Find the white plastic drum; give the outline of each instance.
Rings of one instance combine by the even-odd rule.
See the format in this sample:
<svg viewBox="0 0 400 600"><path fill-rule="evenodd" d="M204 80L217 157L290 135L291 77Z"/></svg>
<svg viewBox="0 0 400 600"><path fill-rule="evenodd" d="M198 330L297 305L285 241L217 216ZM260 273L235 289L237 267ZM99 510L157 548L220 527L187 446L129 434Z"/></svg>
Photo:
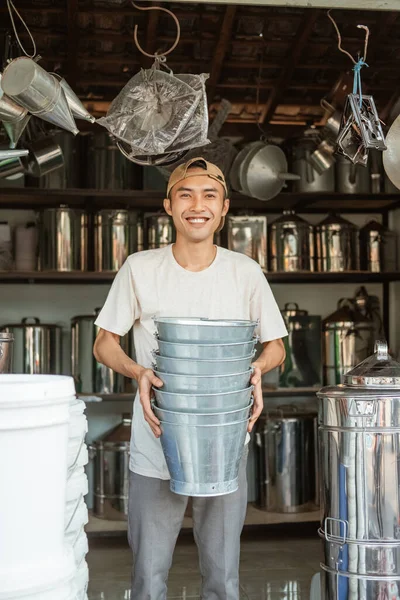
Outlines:
<svg viewBox="0 0 400 600"><path fill-rule="evenodd" d="M0 598L12 598L14 589L19 589L22 583L31 589L44 587L50 578L62 569L64 558L65 499L66 489L69 406L76 393L72 377L44 375L5 375L0 375L0 480L1 484L0 503Z"/></svg>

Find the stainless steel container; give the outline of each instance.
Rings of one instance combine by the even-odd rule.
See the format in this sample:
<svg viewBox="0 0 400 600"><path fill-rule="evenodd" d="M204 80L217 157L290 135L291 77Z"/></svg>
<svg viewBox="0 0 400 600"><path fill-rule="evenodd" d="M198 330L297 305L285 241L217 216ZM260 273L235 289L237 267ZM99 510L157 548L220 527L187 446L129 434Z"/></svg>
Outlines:
<svg viewBox="0 0 400 600"><path fill-rule="evenodd" d="M116 427L93 443L90 450L95 462L94 503L94 513L97 517L112 520L127 520L128 510L129 472L129 454L131 431L131 418L130 414L124 414L122 422Z"/></svg>
<svg viewBox="0 0 400 600"><path fill-rule="evenodd" d="M360 241L360 266L361 270L375 272L391 272L398 270L398 237L396 233L389 230L377 221L373 220L366 224L360 231L359 237Z"/></svg>
<svg viewBox="0 0 400 600"><path fill-rule="evenodd" d="M331 215L326 218L315 227L316 237L316 259L317 271L324 272L340 272L345 271L358 270L359 266L358 229L354 224L339 216Z"/></svg>
<svg viewBox="0 0 400 600"><path fill-rule="evenodd" d="M318 145L317 138L313 132L307 132L304 137L296 141L292 148L292 172L300 176L300 180L294 182L293 187L295 192L302 193L314 193L318 192L329 193L335 191L335 168L333 166L319 174L312 166L310 161L312 156Z"/></svg>
<svg viewBox="0 0 400 600"><path fill-rule="evenodd" d="M95 215L94 227L95 255L95 271L118 271L121 267L129 255L137 252L139 248L138 239L138 212L130 210L108 210L106 209L99 212Z"/></svg>
<svg viewBox="0 0 400 600"><path fill-rule="evenodd" d="M14 335L0 330L0 374L11 373L12 371L13 346L14 342Z"/></svg>
<svg viewBox="0 0 400 600"><path fill-rule="evenodd" d="M80 160L81 158L81 147L84 136L80 135L74 137L67 132L59 131L51 136L61 148L63 156L63 166L52 172L39 178L39 187L47 189L57 189L78 188L82 187L80 178L81 168Z"/></svg>
<svg viewBox="0 0 400 600"><path fill-rule="evenodd" d="M370 192L371 183L369 166L365 167L360 165L355 165L343 155L338 154L336 157L336 188L339 193L348 194L366 194Z"/></svg>
<svg viewBox="0 0 400 600"><path fill-rule="evenodd" d="M126 382L125 378L108 367L97 362L93 355L93 345L99 329L95 324L100 309L96 309L93 315L83 315L74 317L71 321L71 360L72 372L75 382L75 386L78 393L96 393L103 394L124 393L126 390ZM125 352L129 355L130 351L129 344L129 334L121 339L120 343Z"/></svg>
<svg viewBox="0 0 400 600"><path fill-rule="evenodd" d="M310 316L307 311L299 309L297 303L287 303L282 311L288 332L288 336L284 338L286 357L284 363L280 366L279 386L285 388L322 386L322 325L320 316Z"/></svg>
<svg viewBox="0 0 400 600"><path fill-rule="evenodd" d="M371 354L374 342L374 322L363 315L358 311L353 301L348 299L344 299L339 301L337 310L323 321L324 382L328 385L340 384L345 373Z"/></svg>
<svg viewBox="0 0 400 600"><path fill-rule="evenodd" d="M174 242L176 238L176 232L173 223L172 217L164 214L147 214L144 219L144 235L146 247L148 249L154 249L164 247Z"/></svg>
<svg viewBox="0 0 400 600"><path fill-rule="evenodd" d="M175 343L163 341L160 339L157 340L159 348L160 354L165 357L192 359L203 359L216 360L242 358L250 355L254 350L259 338L255 336L251 341L245 342L226 344L209 344L187 343Z"/></svg>
<svg viewBox="0 0 400 600"><path fill-rule="evenodd" d="M88 217L84 210L63 207L45 209L40 213L39 224L39 266L41 271L86 271L88 267Z"/></svg>
<svg viewBox="0 0 400 600"><path fill-rule="evenodd" d="M257 321L241 320L219 319L176 317L155 317L154 321L156 325L159 339L170 342L179 343L183 342L205 344L214 344L245 343L251 341L254 336L255 329L257 325Z"/></svg>
<svg viewBox="0 0 400 600"><path fill-rule="evenodd" d="M158 407L156 401L153 406L153 410L156 416L161 422L165 422L191 426L192 425L212 425L234 423L245 419L249 419L253 400L243 408L228 411L207 413L203 412L191 412L173 411Z"/></svg>
<svg viewBox="0 0 400 600"><path fill-rule="evenodd" d="M357 366L344 377L343 385L324 388L319 392L319 443L322 487L321 492L322 507L320 536L322 540L323 556L321 580L323 600L351 599L358 600L376 600L380 598L398 598L400 589L400 472L399 468L400 436L400 365L390 357L385 342L377 342L374 354Z"/></svg>
<svg viewBox="0 0 400 600"><path fill-rule="evenodd" d="M182 375L155 371L156 375L163 381L163 389L167 392L183 394L188 393L190 394L223 393L242 390L249 386L252 373L252 369L241 373L237 373L228 375L204 376Z"/></svg>
<svg viewBox="0 0 400 600"><path fill-rule="evenodd" d="M250 369L254 356L255 352L246 357L229 359L203 359L175 358L165 357L154 351L153 353L154 361L154 368L160 372L187 375L225 375L244 372Z"/></svg>
<svg viewBox="0 0 400 600"><path fill-rule="evenodd" d="M250 402L253 386L251 386L242 390L225 393L209 394L210 393L200 394L181 394L165 392L161 389L153 388L153 391L157 406L163 409L179 412L192 413L200 412L213 413L235 410L245 408Z"/></svg>
<svg viewBox="0 0 400 600"><path fill-rule="evenodd" d="M113 136L106 131L102 131L92 135L89 141L88 156L88 163L91 168L87 170L88 176L87 187L95 189L118 190L138 188L138 171L134 164L126 158L125 158L116 145Z"/></svg>
<svg viewBox="0 0 400 600"><path fill-rule="evenodd" d="M234 251L242 253L248 256L257 262L261 267L263 271L267 271L267 216L227 216L227 245L228 249Z"/></svg>
<svg viewBox="0 0 400 600"><path fill-rule="evenodd" d="M12 367L12 372L18 374L62 374L62 331L61 327L55 324L42 324L38 318L23 318L21 323L1 325L1 329L5 332L14 336L14 345ZM33 323L29 322L31 319Z"/></svg>
<svg viewBox="0 0 400 600"><path fill-rule="evenodd" d="M314 245L314 230L312 225L294 213L294 211L288 210L283 212L283 215L270 225L269 230L269 248L270 270L276 272L314 271L315 266Z"/></svg>
<svg viewBox="0 0 400 600"><path fill-rule="evenodd" d="M258 477L259 489L258 506L268 511L287 513L302 512L314 509L316 472L315 455L314 425L316 414L297 412L294 407L285 407L261 416L257 422L256 431L256 441L258 448Z"/></svg>

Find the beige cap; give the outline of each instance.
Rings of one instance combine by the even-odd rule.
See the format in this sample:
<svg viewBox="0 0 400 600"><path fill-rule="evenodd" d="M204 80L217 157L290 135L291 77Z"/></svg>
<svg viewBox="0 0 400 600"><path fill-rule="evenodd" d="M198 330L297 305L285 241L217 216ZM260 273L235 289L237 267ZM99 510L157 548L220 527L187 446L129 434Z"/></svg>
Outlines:
<svg viewBox="0 0 400 600"><path fill-rule="evenodd" d="M178 166L171 174L168 182L167 191L167 195L168 197L173 186L187 177L191 175L186 172L194 164L192 163L200 162L204 164L204 170L192 175L195 176L204 175L219 182L224 187L226 195L228 195L227 185L222 171L214 164L207 161L201 157L196 157Z"/></svg>

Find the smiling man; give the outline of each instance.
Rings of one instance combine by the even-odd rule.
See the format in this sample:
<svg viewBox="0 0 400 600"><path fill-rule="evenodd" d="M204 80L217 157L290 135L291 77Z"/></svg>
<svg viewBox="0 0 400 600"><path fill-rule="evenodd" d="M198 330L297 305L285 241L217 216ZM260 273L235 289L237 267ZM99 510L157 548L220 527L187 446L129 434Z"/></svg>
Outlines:
<svg viewBox="0 0 400 600"><path fill-rule="evenodd" d="M163 386L152 370L152 350L157 348L153 316L192 317L259 320L258 333L264 350L253 365L254 405L249 427L250 433L263 408L261 376L282 363L285 356L282 338L288 333L267 281L258 264L246 256L213 245L214 234L223 227L229 204L227 185L220 169L202 158L195 158L178 167L170 176L164 208L173 219L176 230L176 243L161 249L145 251L130 256L117 274L105 304L96 322L100 329L94 348L95 359L139 383L134 408L130 460L129 520L128 534L134 557L131 598L135 600L167 600L167 580L173 553L188 501L187 497L174 494L169 489L169 474L160 443L160 423L151 409L151 386ZM248 452L246 446L239 470L239 488L236 492L219 497L193 498L193 530L199 554L202 583L201 600L239 600L239 572L240 538L247 507L246 461ZM118 342L133 326L137 364L124 353Z"/></svg>

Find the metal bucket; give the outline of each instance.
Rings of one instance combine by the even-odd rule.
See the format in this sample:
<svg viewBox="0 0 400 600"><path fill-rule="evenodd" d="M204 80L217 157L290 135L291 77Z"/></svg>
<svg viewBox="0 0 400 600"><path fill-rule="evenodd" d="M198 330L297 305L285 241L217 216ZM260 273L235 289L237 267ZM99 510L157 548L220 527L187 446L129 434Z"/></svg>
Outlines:
<svg viewBox="0 0 400 600"><path fill-rule="evenodd" d="M171 476L170 489L175 493L190 496L216 496L228 494L234 492L238 489L238 473L240 461L243 453L248 424L248 419L242 421L228 424L216 425L182 425L171 423L161 422L161 442L168 468Z"/></svg>
<svg viewBox="0 0 400 600"><path fill-rule="evenodd" d="M195 394L175 394L153 387L153 391L158 408L179 412L190 413L217 413L245 408L250 402L253 386L251 386L243 390L225 393L197 395Z"/></svg>
<svg viewBox="0 0 400 600"><path fill-rule="evenodd" d="M190 344L166 342L158 339L158 343L160 354L165 357L187 359L195 359L199 360L206 359L212 360L237 359L249 356L253 351L258 341L258 337L254 337L250 342L244 342L229 344Z"/></svg>
<svg viewBox="0 0 400 600"><path fill-rule="evenodd" d="M155 361L154 366L156 370L166 373L171 373L185 375L225 375L243 372L249 370L255 354L255 350L250 356L238 359L214 360L182 359L176 358L165 357L154 351L153 356Z"/></svg>
<svg viewBox="0 0 400 600"><path fill-rule="evenodd" d="M239 252L248 256L257 262L263 271L267 271L267 216L227 216L227 246L229 250Z"/></svg>
<svg viewBox="0 0 400 600"><path fill-rule="evenodd" d="M244 320L220 320L188 318L170 318L159 317L154 319L158 332L158 336L161 340L175 343L184 342L207 344L217 344L240 343L248 342L253 339L257 322Z"/></svg>
<svg viewBox="0 0 400 600"><path fill-rule="evenodd" d="M153 410L158 419L163 422L173 423L183 425L212 425L232 423L244 420L245 419L249 419L253 400L244 408L235 410L216 413L188 413L171 411L160 408L155 404L153 406Z"/></svg>
<svg viewBox="0 0 400 600"><path fill-rule="evenodd" d="M26 172L34 177L39 178L60 169L64 166L64 159L62 150L59 144L55 142L52 138L47 137L36 141L27 146L30 152L28 156L22 159Z"/></svg>
<svg viewBox="0 0 400 600"><path fill-rule="evenodd" d="M95 215L95 221L94 225L95 229L95 271L118 271L121 267L129 255L138 251L138 212L129 210L106 210L101 211Z"/></svg>
<svg viewBox="0 0 400 600"><path fill-rule="evenodd" d="M248 387L253 370L249 370L242 373L214 376L201 376L181 375L156 371L156 375L164 382L163 391L174 393L193 393L197 394L212 393L221 393L240 390Z"/></svg>
<svg viewBox="0 0 400 600"><path fill-rule="evenodd" d="M144 222L146 245L147 249L154 249L164 247L174 242L176 238L176 233L172 218L169 215L151 214L149 215L145 215Z"/></svg>
<svg viewBox="0 0 400 600"><path fill-rule="evenodd" d="M88 267L88 217L84 210L74 209L64 207L44 209L40 214L39 255L40 270L65 271L86 271Z"/></svg>
<svg viewBox="0 0 400 600"><path fill-rule="evenodd" d="M0 331L0 374L11 373L12 367L13 348L14 338L14 334Z"/></svg>

